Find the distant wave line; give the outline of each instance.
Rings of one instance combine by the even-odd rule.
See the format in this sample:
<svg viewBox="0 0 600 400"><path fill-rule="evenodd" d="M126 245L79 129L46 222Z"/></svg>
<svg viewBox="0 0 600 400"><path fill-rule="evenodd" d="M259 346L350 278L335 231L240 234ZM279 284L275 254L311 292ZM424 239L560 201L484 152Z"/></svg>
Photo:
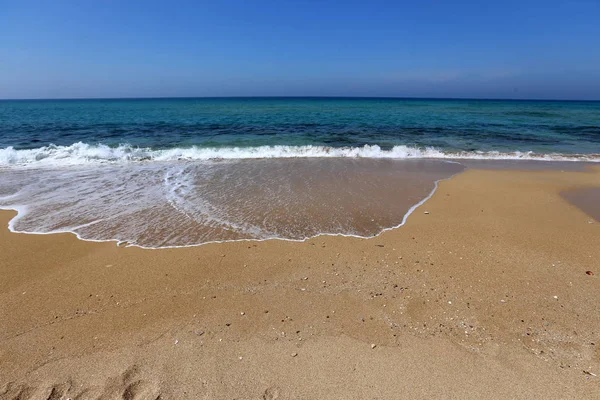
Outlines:
<svg viewBox="0 0 600 400"><path fill-rule="evenodd" d="M196 146L165 149L153 149L123 144L113 148L102 144L94 145L80 142L67 146L50 145L32 149L15 149L11 147L0 149L0 166L48 166L81 165L93 163L116 163L187 160L221 160L285 158L357 158L390 159L456 159L509 160L568 161L600 162L600 154L537 153L530 151L515 151L511 152L491 151L446 151L431 147L419 147L399 145L386 150L377 145L366 145L359 147L335 147L315 145L306 145L292 146L282 145L246 147L202 147Z"/></svg>

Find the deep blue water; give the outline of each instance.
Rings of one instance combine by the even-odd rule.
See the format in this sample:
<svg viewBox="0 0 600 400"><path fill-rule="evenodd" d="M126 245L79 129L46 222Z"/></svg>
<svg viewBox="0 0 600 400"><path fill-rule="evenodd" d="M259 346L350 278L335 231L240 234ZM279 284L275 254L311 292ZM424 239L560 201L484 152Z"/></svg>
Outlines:
<svg viewBox="0 0 600 400"><path fill-rule="evenodd" d="M125 144L137 147L160 149L199 147L246 147L282 145L287 146L314 145L338 148L377 145L386 150L394 146L431 147L446 152L497 151L503 152L528 151L538 153L587 154L600 153L600 102L456 100L329 98L187 98L181 99L52 100L0 101L0 148L33 149L49 145L68 146L80 142L92 145L102 144L114 147Z"/></svg>

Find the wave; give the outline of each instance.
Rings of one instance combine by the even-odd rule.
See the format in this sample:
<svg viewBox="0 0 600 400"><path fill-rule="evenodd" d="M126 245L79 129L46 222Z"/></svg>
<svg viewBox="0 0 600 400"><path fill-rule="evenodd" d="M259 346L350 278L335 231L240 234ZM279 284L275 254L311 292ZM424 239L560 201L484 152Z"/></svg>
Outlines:
<svg viewBox="0 0 600 400"><path fill-rule="evenodd" d="M19 150L9 147L0 149L0 166L23 165L55 166L68 165L77 165L93 163L117 163L159 161L245 159L284 158L365 158L410 159L459 159L564 161L577 161L600 162L600 154L578 154L540 153L517 151L511 152L489 151L462 151L458 152L444 151L431 147L414 147L402 145L395 146L390 149L383 149L377 145L365 145L361 147L335 147L312 145L293 146L279 145L272 146L207 148L195 146L184 148L156 149L137 147L125 144L113 148L102 144L95 145L79 142L68 146L51 145L33 149Z"/></svg>

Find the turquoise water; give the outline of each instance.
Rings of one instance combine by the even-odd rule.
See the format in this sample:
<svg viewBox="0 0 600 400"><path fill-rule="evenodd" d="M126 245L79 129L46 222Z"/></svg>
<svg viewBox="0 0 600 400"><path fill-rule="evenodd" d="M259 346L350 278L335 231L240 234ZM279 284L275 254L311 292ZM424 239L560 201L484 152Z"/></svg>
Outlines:
<svg viewBox="0 0 600 400"><path fill-rule="evenodd" d="M370 237L403 224L410 213L433 193L437 181L461 172L474 159L530 160L540 166L539 160L572 161L577 160L600 161L600 102L562 102L386 99L233 98L208 99L0 101L0 209L17 209L18 214L9 225L13 231L32 233L71 232L86 240L113 240L150 248L197 245L218 241L275 239L301 240L323 234L337 234Z"/></svg>
<svg viewBox="0 0 600 400"><path fill-rule="evenodd" d="M336 149L353 149L376 145L387 154L397 146L396 157L403 158L407 152L412 156L435 157L438 153L467 156L471 153L492 152L508 153L531 152L538 154L600 154L600 102L445 100L327 98L202 98L196 99L76 100L0 101L0 155L0 164L23 162L55 156L85 159L151 158L164 155L164 150L170 150L172 156L180 158L219 158L218 152L196 154L189 150L218 149L228 157L228 149L251 149L254 158L262 155L255 148L262 146L285 146L277 151L271 149L264 154L275 157L283 150L293 156L299 146L318 146L312 151ZM58 146L57 150L18 154L19 150L43 149L50 145ZM234 157L244 158L246 153L238 151ZM68 148L77 143L78 148ZM67 157L60 150L69 152ZM103 155L100 149L109 151Z"/></svg>

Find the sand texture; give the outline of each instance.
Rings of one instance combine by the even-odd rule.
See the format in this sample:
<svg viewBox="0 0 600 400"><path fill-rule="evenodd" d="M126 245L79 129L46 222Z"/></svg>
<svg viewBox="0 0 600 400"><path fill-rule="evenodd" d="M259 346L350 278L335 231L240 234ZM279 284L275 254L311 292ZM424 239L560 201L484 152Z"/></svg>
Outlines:
<svg viewBox="0 0 600 400"><path fill-rule="evenodd" d="M528 399L600 398L600 321L600 224L560 195L565 191L600 185L600 168L591 168L585 171L524 171L471 169L441 183L435 195L411 215L406 225L371 239L319 237L303 243L276 241L211 244L193 248L152 250L81 241L70 234L28 235L0 229L0 399L362 399L469 398ZM0 222L5 228L15 212L0 212Z"/></svg>

